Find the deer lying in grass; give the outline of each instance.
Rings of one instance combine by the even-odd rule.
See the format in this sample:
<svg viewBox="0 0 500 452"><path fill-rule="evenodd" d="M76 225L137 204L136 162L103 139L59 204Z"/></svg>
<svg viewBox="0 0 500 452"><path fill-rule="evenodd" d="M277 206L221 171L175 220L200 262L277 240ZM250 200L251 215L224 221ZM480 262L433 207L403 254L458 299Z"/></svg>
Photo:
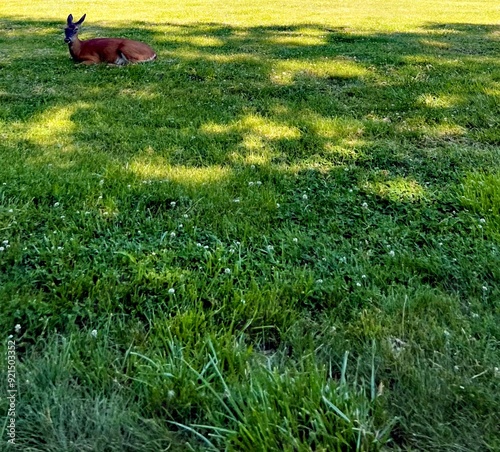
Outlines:
<svg viewBox="0 0 500 452"><path fill-rule="evenodd" d="M67 19L67 26L65 29L65 41L69 46L69 52L74 61L88 64L106 63L116 65L124 65L130 63L145 62L154 60L157 56L150 46L141 42L127 39L115 38L99 38L82 41L78 38L78 32L86 16L86 13L74 24L73 17L70 13Z"/></svg>

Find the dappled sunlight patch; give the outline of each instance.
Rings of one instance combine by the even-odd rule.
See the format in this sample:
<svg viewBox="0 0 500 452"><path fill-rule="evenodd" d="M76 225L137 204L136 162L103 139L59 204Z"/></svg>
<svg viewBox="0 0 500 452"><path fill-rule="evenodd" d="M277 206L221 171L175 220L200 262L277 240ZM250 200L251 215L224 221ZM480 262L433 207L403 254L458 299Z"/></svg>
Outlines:
<svg viewBox="0 0 500 452"><path fill-rule="evenodd" d="M202 36L194 36L182 37L179 42L184 42L190 45L197 47L221 47L226 43L222 39L211 36L206 35Z"/></svg>
<svg viewBox="0 0 500 452"><path fill-rule="evenodd" d="M443 49L448 49L451 47L450 43L446 42L429 39L421 39L420 42L422 45L435 48L438 49L445 50Z"/></svg>
<svg viewBox="0 0 500 452"><path fill-rule="evenodd" d="M231 153L229 156L230 161L236 164L257 164L268 164L273 155L271 147L267 141L263 137L253 133L247 133L242 138L242 140L238 147L237 151Z"/></svg>
<svg viewBox="0 0 500 452"><path fill-rule="evenodd" d="M300 80L316 81L318 83L325 81L344 83L349 82L353 82L370 74L369 70L353 59L345 57L324 57L320 59L310 59L305 60L297 59L292 59L282 60L275 62L270 77L274 83L282 85L288 85Z"/></svg>
<svg viewBox="0 0 500 452"><path fill-rule="evenodd" d="M317 136L325 138L341 138L345 140L353 140L361 138L364 133L364 124L360 121L353 119L347 119L340 117L325 117L312 112L308 112L302 117L311 129Z"/></svg>
<svg viewBox="0 0 500 452"><path fill-rule="evenodd" d="M428 128L427 131L429 135L438 138L446 139L450 140L453 139L457 139L461 136L466 135L467 132L465 128L457 124L450 122L444 122Z"/></svg>
<svg viewBox="0 0 500 452"><path fill-rule="evenodd" d="M249 114L240 119L229 124L219 124L211 122L203 125L201 129L204 133L219 134L224 134L238 132L245 136L249 135L256 137L261 137L269 140L288 139L296 139L300 137L300 131L298 128L273 121L254 114Z"/></svg>
<svg viewBox="0 0 500 452"><path fill-rule="evenodd" d="M463 127L457 124L444 122L446 123L437 124L437 125L426 127L422 130L427 134L427 136L430 140L435 139L449 141L447 142L457 141L461 140L467 134L467 130Z"/></svg>
<svg viewBox="0 0 500 452"><path fill-rule="evenodd" d="M234 127L230 124L220 124L213 122L208 122L204 124L203 124L200 129L203 133L210 134L220 135L221 134L231 133Z"/></svg>
<svg viewBox="0 0 500 452"><path fill-rule="evenodd" d="M477 216L477 221L476 225L478 229L482 229L495 235L497 238L500 237L500 173L497 172L492 174L476 173L467 174L460 189L460 197L462 205L473 211Z"/></svg>
<svg viewBox="0 0 500 452"><path fill-rule="evenodd" d="M268 166L270 161L270 157L264 154L254 153L250 153L247 155L242 159L244 164L251 166Z"/></svg>
<svg viewBox="0 0 500 452"><path fill-rule="evenodd" d="M370 181L365 182L362 188L367 192L392 201L409 202L418 201L424 198L425 194L425 190L415 179L401 177L397 177L392 179L388 178L384 180Z"/></svg>
<svg viewBox="0 0 500 452"><path fill-rule="evenodd" d="M347 143L347 145L341 145L333 143L334 142L327 141L324 146L324 154L328 155L336 159L334 160L342 162L348 160L351 162L357 160L359 157L359 153L356 149L357 145L362 144L355 142Z"/></svg>
<svg viewBox="0 0 500 452"><path fill-rule="evenodd" d="M249 133L244 136L242 141L241 146L248 150L256 151L257 150L261 150L265 148L266 144L261 136L258 135L253 133Z"/></svg>
<svg viewBox="0 0 500 452"><path fill-rule="evenodd" d="M130 163L128 168L135 176L144 181L157 180L166 180L188 185L200 185L206 183L217 183L227 178L230 174L230 169L219 166L199 167L176 166L169 164L163 157L148 157L146 158L136 159Z"/></svg>
<svg viewBox="0 0 500 452"><path fill-rule="evenodd" d="M148 87L147 89L140 89L124 88L119 91L119 95L124 97L145 100L154 100L161 96L160 95L156 88L152 87Z"/></svg>
<svg viewBox="0 0 500 452"><path fill-rule="evenodd" d="M285 139L296 139L300 137L300 132L297 128L273 121L272 120L255 115L248 115L236 123L239 130L247 131L270 140Z"/></svg>
<svg viewBox="0 0 500 452"><path fill-rule="evenodd" d="M459 96L455 95L440 93L442 94L435 94L427 93L421 95L417 98L416 103L419 107L420 106L435 108L450 108L460 106L463 102L463 98Z"/></svg>
<svg viewBox="0 0 500 452"><path fill-rule="evenodd" d="M287 46L315 46L324 45L326 42L325 36L309 36L298 33L294 33L292 34L275 36L271 38L267 39L267 42L274 45Z"/></svg>
<svg viewBox="0 0 500 452"><path fill-rule="evenodd" d="M73 114L80 108L88 107L82 103L74 103L69 106L50 108L39 114L27 125L25 131L21 132L24 137L31 142L42 146L59 145L64 148L67 143L72 140L69 138L75 129L75 124L72 119Z"/></svg>

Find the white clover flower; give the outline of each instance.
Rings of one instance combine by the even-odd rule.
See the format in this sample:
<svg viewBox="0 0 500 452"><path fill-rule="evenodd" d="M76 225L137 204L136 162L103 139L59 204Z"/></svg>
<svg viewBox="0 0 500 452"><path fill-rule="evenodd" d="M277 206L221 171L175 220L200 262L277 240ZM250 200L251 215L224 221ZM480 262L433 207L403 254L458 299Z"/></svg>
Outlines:
<svg viewBox="0 0 500 452"><path fill-rule="evenodd" d="M18 333L21 331L21 326L20 324L16 324L14 328L15 332Z"/></svg>
<svg viewBox="0 0 500 452"><path fill-rule="evenodd" d="M298 243L298 238L295 237L291 240L295 243Z"/></svg>
<svg viewBox="0 0 500 452"><path fill-rule="evenodd" d="M256 168L254 164L253 163L250 167L252 170Z"/></svg>
<svg viewBox="0 0 500 452"><path fill-rule="evenodd" d="M246 303L246 300L245 299L241 299L241 303L244 304Z"/></svg>
<svg viewBox="0 0 500 452"><path fill-rule="evenodd" d="M274 250L274 246L270 245L269 245L266 247L268 251L272 251Z"/></svg>
<svg viewBox="0 0 500 452"><path fill-rule="evenodd" d="M98 332L96 329L93 329L90 334L91 334L91 335L93 338L97 338Z"/></svg>
<svg viewBox="0 0 500 452"><path fill-rule="evenodd" d="M323 283L323 279L318 279L314 282L316 282L316 284L322 284Z"/></svg>
<svg viewBox="0 0 500 452"><path fill-rule="evenodd" d="M251 180L248 184L249 186L253 186L254 184L253 180L252 182Z"/></svg>
<svg viewBox="0 0 500 452"><path fill-rule="evenodd" d="M484 224L485 222L486 224L486 220L483 218L482 217L479 221L479 222Z"/></svg>
<svg viewBox="0 0 500 452"><path fill-rule="evenodd" d="M361 282L357 282L356 285L357 287L361 287L362 286Z"/></svg>
<svg viewBox="0 0 500 452"><path fill-rule="evenodd" d="M3 245L7 246L9 244L9 240L5 240L1 243L3 243Z"/></svg>
<svg viewBox="0 0 500 452"><path fill-rule="evenodd" d="M171 232L170 235L170 237L174 238L175 236L176 238L176 233L175 232Z"/></svg>
<svg viewBox="0 0 500 452"><path fill-rule="evenodd" d="M262 182L261 181L257 181L256 184L258 186L262 185Z"/></svg>
<svg viewBox="0 0 500 452"><path fill-rule="evenodd" d="M308 195L304 193L302 196L303 201L304 200L307 200L308 199Z"/></svg>
<svg viewBox="0 0 500 452"><path fill-rule="evenodd" d="M170 288L168 291L169 294L172 295L175 293L175 289L174 288Z"/></svg>
<svg viewBox="0 0 500 452"><path fill-rule="evenodd" d="M368 277L364 274L362 275L361 276L362 279L366 279Z"/></svg>
<svg viewBox="0 0 500 452"><path fill-rule="evenodd" d="M175 207L176 206L176 202L174 201L173 201L170 203L171 207Z"/></svg>
<svg viewBox="0 0 500 452"><path fill-rule="evenodd" d="M196 244L197 247L202 247L202 244L198 242Z"/></svg>
<svg viewBox="0 0 500 452"><path fill-rule="evenodd" d="M1 246L0 247L0 252L4 251L5 249L5 247Z"/></svg>
<svg viewBox="0 0 500 452"><path fill-rule="evenodd" d="M9 213L13 213L13 209L9 209L8 211Z"/></svg>
<svg viewBox="0 0 500 452"><path fill-rule="evenodd" d="M234 203L239 203L240 201L240 199L238 198L236 198L234 199L233 200Z"/></svg>
<svg viewBox="0 0 500 452"><path fill-rule="evenodd" d="M184 218L186 219L190 217L189 216L188 214L184 214L183 217Z"/></svg>
<svg viewBox="0 0 500 452"><path fill-rule="evenodd" d="M276 203L276 207L279 208L280 208L281 205L278 203Z"/></svg>
<svg viewBox="0 0 500 452"><path fill-rule="evenodd" d="M229 268L225 268L225 271L224 269L225 274L231 274L231 269Z"/></svg>
<svg viewBox="0 0 500 452"><path fill-rule="evenodd" d="M53 206L55 207L59 207L60 205L60 203L59 202L55 202Z"/></svg>
<svg viewBox="0 0 500 452"><path fill-rule="evenodd" d="M395 254L394 250L390 250L388 254L392 257L396 256L395 255Z"/></svg>
<svg viewBox="0 0 500 452"><path fill-rule="evenodd" d="M483 292L484 292L488 291L488 287L484 285L482 287Z"/></svg>
<svg viewBox="0 0 500 452"><path fill-rule="evenodd" d="M167 396L169 399L173 399L174 398L176 394L175 395L175 391L171 390L169 390L167 394Z"/></svg>
<svg viewBox="0 0 500 452"><path fill-rule="evenodd" d="M368 204L365 202L362 203L362 208L367 209L368 209Z"/></svg>

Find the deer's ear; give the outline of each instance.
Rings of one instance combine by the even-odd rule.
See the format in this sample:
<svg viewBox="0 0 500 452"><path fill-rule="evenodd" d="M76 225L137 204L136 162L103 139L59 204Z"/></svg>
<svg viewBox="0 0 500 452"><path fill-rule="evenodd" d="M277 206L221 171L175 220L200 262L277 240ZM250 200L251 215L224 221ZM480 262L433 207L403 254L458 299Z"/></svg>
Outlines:
<svg viewBox="0 0 500 452"><path fill-rule="evenodd" d="M79 20L80 21L76 22L76 25L81 25L85 19L86 15L85 13Z"/></svg>
<svg viewBox="0 0 500 452"><path fill-rule="evenodd" d="M72 14L69 14L68 18L67 19L67 24L70 25L73 23L73 18Z"/></svg>

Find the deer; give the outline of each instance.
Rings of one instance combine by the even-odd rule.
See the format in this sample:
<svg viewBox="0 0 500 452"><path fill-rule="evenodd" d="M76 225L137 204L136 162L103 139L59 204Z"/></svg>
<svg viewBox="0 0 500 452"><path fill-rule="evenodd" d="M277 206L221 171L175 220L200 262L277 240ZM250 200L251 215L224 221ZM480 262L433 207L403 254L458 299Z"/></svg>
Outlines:
<svg viewBox="0 0 500 452"><path fill-rule="evenodd" d="M67 19L67 25L65 29L65 37L64 41L68 44L71 57L76 62L88 65L102 63L121 66L131 63L148 62L156 59L157 55L151 47L143 42L119 38L100 38L85 40L81 41L78 37L78 33L82 24L86 17L85 13L77 22L73 22L73 17L71 13Z"/></svg>

